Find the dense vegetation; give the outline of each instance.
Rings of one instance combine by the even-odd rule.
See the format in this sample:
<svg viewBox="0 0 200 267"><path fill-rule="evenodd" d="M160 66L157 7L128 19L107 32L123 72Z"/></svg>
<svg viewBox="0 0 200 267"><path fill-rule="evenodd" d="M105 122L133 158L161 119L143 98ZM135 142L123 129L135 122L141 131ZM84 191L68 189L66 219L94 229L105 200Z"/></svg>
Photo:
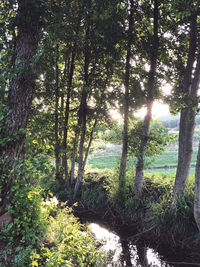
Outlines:
<svg viewBox="0 0 200 267"><path fill-rule="evenodd" d="M198 0L180 0L176 1L144 0L72 0L68 1L58 0L0 0L0 182L0 266L104 266L108 256L101 249L89 232L77 220L68 206L76 202L92 209L103 208L105 204L121 218L120 214L139 225L158 230L153 233L164 240L164 232L168 228L170 237L197 241L196 237L197 231L200 227L200 148L197 157L195 177L188 180L192 161L195 118L198 112L198 94L200 74L200 38L199 34L200 14L200 5ZM144 171L165 149L168 144L175 142L176 136L163 126L160 122L151 120L153 104L155 100L168 103L173 114L180 113L177 148L178 154L175 179L168 175L158 175L144 176ZM122 147L116 169L112 172L96 174L92 171L86 171L92 160L88 163L88 157L100 147L94 144L109 142L121 142ZM134 113L142 107L146 108L144 119L137 119ZM119 123L113 122L112 112L118 112L121 116ZM166 84L171 87L171 92L167 95L164 89Z"/></svg>

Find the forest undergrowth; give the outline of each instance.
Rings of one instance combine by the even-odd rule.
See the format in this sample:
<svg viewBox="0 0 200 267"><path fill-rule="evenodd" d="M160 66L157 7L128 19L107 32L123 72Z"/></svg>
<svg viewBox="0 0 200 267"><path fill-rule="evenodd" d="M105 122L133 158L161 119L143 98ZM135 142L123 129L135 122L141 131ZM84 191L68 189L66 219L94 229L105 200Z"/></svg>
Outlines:
<svg viewBox="0 0 200 267"><path fill-rule="evenodd" d="M36 162L26 162L24 180L17 180L13 188L15 194L8 210L13 222L2 228L0 242L1 246L0 261L0 266L14 266L18 267L35 266L62 266L67 263L67 266L105 266L107 258L106 254L87 228L76 218L74 214L84 221L88 215L95 220L101 219L113 230L120 231L127 228L130 233L136 233L136 242L141 238L165 245L170 244L174 247L188 248L198 246L199 236L193 216L193 201L194 197L193 190L193 183L194 177L191 176L185 193L177 202L173 209L172 192L174 177L158 173L146 175L144 185L143 197L139 199L133 195L133 171L127 172L125 186L122 192L119 188L117 170L87 170L79 194L74 198L72 189L68 188L62 183L54 179L52 175L54 171L44 157L39 168ZM30 177L39 177L37 179Z"/></svg>

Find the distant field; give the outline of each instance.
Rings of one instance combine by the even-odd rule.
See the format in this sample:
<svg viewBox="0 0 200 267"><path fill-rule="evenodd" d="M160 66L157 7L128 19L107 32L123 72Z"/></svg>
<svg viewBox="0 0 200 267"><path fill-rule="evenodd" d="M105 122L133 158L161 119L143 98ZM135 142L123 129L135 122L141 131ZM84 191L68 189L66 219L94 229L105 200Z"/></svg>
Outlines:
<svg viewBox="0 0 200 267"><path fill-rule="evenodd" d="M156 160L156 161L152 163L151 167L168 166L176 166L178 161L178 151L166 151L160 155ZM194 151L193 157L192 160L192 164L195 164L197 155L197 151Z"/></svg>
<svg viewBox="0 0 200 267"><path fill-rule="evenodd" d="M154 172L158 173L162 173L175 174L176 170L176 168L160 168L158 169L147 169L146 168L145 173L156 173ZM195 167L192 167L190 170L191 175L193 173L195 173Z"/></svg>
<svg viewBox="0 0 200 267"><path fill-rule="evenodd" d="M111 147L105 148L107 149L103 152L96 155L95 155L89 159L89 164L91 168L103 169L108 168L108 169L112 169L116 168L119 164L120 158L120 146L116 144L116 148L115 150L115 145L111 145ZM166 151L160 155L149 167L153 169L148 169L145 171L149 173L156 172L166 172L171 174L175 173L175 168L167 168L168 166L172 166L176 167L178 159L178 152L176 151ZM195 164L197 155L197 151L195 149L192 161L193 166ZM191 172L194 172L194 168L195 167L191 168Z"/></svg>
<svg viewBox="0 0 200 267"><path fill-rule="evenodd" d="M112 169L116 168L118 165L118 163L120 159L120 155L110 155L106 156L107 155L103 156L96 156L90 159L89 160L89 164L92 168L105 169L105 168Z"/></svg>

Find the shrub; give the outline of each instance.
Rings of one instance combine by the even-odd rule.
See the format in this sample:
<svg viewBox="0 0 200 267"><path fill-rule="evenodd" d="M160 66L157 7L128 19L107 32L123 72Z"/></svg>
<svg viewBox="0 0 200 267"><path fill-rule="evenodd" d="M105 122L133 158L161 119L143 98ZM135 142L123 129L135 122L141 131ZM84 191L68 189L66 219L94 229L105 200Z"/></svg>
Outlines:
<svg viewBox="0 0 200 267"><path fill-rule="evenodd" d="M19 172L19 178L14 181L12 189L12 199L7 211L12 215L13 220L9 225L2 229L0 237L0 246L1 250L0 257L0 267L7 267L11 266L15 267L44 266L48 267L53 266L103 266L104 255L100 248L96 250L97 244L94 238L85 227L81 225L73 215L71 209L65 204L60 204L56 197L48 191L48 195L41 187L38 183L30 184L30 175L33 174L32 168L24 168L23 177L20 172L22 168L18 164ZM34 174L39 176L38 169Z"/></svg>
<svg viewBox="0 0 200 267"><path fill-rule="evenodd" d="M103 252L99 249L97 249L97 243L94 238L85 226L81 225L73 215L71 209L65 206L58 211L55 218L51 218L51 222L48 227L45 240L51 248L46 251L47 259L44 266L62 266L63 262L67 266L103 266L104 256Z"/></svg>

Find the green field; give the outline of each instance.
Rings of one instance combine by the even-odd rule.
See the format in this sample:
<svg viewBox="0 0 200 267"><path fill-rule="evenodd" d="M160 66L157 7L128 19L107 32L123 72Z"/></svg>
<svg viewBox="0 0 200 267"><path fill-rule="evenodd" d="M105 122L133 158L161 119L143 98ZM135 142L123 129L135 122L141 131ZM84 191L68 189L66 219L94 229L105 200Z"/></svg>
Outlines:
<svg viewBox="0 0 200 267"><path fill-rule="evenodd" d="M108 169L112 169L117 167L120 159L120 155L110 155L106 156L106 155L104 156L96 156L89 159L89 164L91 167L92 168L103 169L107 168Z"/></svg>
<svg viewBox="0 0 200 267"><path fill-rule="evenodd" d="M115 145L112 145L111 149L110 147L109 147L105 149L104 153L100 153L96 155L90 156L89 162L89 166L92 168L96 169L112 169L116 168L119 164L120 158L120 152L119 145L117 145L115 150ZM149 168L145 171L150 173L153 172L166 172L171 174L175 173L177 163L178 159L178 151L174 151L168 150L164 152L158 157L157 157L155 161L151 163L149 167ZM194 172L194 167L196 160L197 154L197 150L195 150L193 156L192 162L193 168L191 168L191 172ZM170 167L174 166L174 168L166 168L172 166Z"/></svg>

